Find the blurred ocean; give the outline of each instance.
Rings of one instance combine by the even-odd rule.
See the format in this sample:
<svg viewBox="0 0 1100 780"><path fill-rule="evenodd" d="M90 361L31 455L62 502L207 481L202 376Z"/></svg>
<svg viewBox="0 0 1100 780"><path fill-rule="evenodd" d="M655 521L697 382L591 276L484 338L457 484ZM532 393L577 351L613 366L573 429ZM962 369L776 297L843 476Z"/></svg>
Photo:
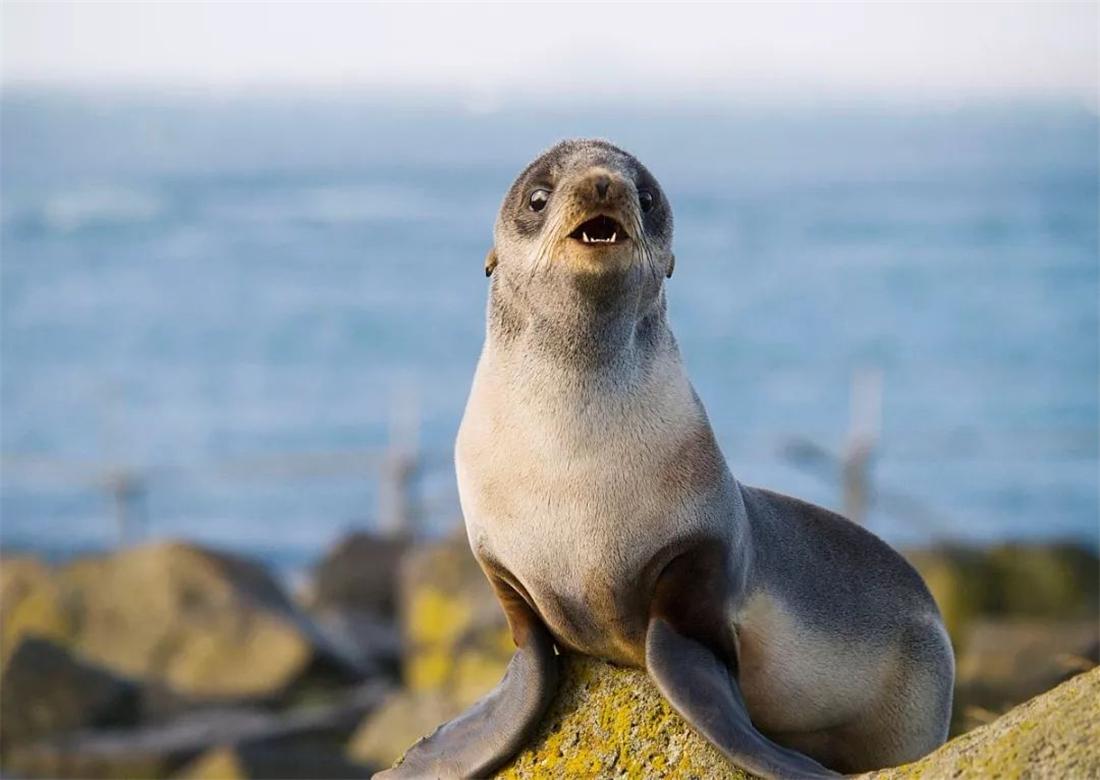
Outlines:
<svg viewBox="0 0 1100 780"><path fill-rule="evenodd" d="M803 468L784 453L802 438L838 452L847 434L852 373L877 368L883 376L882 440L873 469L875 487L895 498L872 509L869 526L892 542L1066 537L1098 541L1098 121L1094 114L1059 106L916 110L663 107L514 108L350 96L83 96L11 92L2 99L2 490L0 543L56 554L115 542L110 494L88 481L87 465L131 467L146 476L148 535L179 535L232 546L288 567L309 561L343 529L373 523L377 485L369 475L289 475L272 478L218 467L262 457L361 450L385 444L393 398L414 399L421 413L421 446L442 464L424 477L435 528L458 520L453 478L446 463L482 338L485 288L482 264L498 202L517 171L542 148L563 136L589 134L609 137L637 154L666 186L676 214L677 273L670 282L671 319L693 378L737 477L838 508L841 490L831 475Z"/></svg>

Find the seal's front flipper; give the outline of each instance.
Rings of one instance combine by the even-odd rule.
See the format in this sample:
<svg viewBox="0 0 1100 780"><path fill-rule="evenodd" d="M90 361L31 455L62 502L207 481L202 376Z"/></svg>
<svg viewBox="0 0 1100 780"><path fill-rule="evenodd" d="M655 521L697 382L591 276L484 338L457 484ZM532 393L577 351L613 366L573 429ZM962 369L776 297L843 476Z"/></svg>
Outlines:
<svg viewBox="0 0 1100 780"><path fill-rule="evenodd" d="M776 744L760 733L752 723L735 677L721 657L726 656L735 662L736 654L723 609L723 576L719 559L709 550L701 556L689 554L673 562L662 574L657 584L646 636L646 669L664 696L681 716L734 763L749 772L767 778L822 778L838 776L807 756Z"/></svg>
<svg viewBox="0 0 1100 780"><path fill-rule="evenodd" d="M497 687L464 713L421 740L408 750L401 764L375 776L376 780L441 779L483 777L491 774L515 754L527 740L543 715L557 687L558 663L550 633L538 618L514 591L504 592L501 585L494 582L509 619L517 649Z"/></svg>

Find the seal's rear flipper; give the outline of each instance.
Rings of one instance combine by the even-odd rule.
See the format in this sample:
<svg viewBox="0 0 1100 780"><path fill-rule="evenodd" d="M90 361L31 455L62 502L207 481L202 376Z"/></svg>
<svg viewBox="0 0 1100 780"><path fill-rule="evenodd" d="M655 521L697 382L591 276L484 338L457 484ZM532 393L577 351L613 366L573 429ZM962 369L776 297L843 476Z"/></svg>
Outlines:
<svg viewBox="0 0 1100 780"><path fill-rule="evenodd" d="M704 544L672 561L661 574L655 587L646 636L646 664L648 672L664 696L681 716L734 763L753 774L769 778L837 778L836 774L805 755L772 742L753 726L736 679L724 659L736 664L736 648L724 609L726 589L725 553L720 545Z"/></svg>
<svg viewBox="0 0 1100 780"><path fill-rule="evenodd" d="M401 764L374 776L376 780L450 779L488 776L513 756L528 740L550 702L557 687L559 668L551 634L516 593L504 593L498 585L498 594L506 610L518 648L498 686L462 714L419 741L408 750Z"/></svg>
<svg viewBox="0 0 1100 780"><path fill-rule="evenodd" d="M662 693L677 711L702 735L738 766L756 775L780 778L821 778L837 776L805 755L773 743L757 731L751 722L740 692L728 669L711 650L701 643L678 633L662 618L655 618L648 627L646 649L648 671Z"/></svg>

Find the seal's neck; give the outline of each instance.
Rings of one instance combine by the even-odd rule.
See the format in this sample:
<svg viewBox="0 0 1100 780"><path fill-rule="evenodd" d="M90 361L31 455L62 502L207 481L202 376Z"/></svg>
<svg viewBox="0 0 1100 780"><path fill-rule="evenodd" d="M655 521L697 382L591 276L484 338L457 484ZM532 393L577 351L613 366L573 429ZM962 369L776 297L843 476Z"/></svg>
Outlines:
<svg viewBox="0 0 1100 780"><path fill-rule="evenodd" d="M539 285L537 290L515 287L501 276L491 286L488 310L488 346L503 357L537 362L556 372L593 379L609 375L623 379L635 374L659 354L677 351L667 324L663 290L646 296L644 289L624 288L615 281L596 278L567 278Z"/></svg>

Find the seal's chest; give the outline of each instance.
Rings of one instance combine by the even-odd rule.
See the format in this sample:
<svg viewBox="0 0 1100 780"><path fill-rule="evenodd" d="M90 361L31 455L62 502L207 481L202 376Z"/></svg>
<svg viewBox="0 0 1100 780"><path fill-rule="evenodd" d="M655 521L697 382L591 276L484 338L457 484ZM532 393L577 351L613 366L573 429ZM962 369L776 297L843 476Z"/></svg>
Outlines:
<svg viewBox="0 0 1100 780"><path fill-rule="evenodd" d="M537 562L560 574L566 571L578 578L589 578L592 570L605 569L607 559L626 562L645 557L649 547L662 538L661 527L670 520L670 511L650 481L642 477L640 469L624 468L585 457L552 466L519 458L469 476L471 500L473 518L498 555Z"/></svg>
<svg viewBox="0 0 1100 780"><path fill-rule="evenodd" d="M584 652L623 663L635 663L639 659L644 638L646 607L640 594L647 590L642 578L648 564L673 535L668 512L653 513L641 487L632 489L594 477L586 488L546 485L531 480L514 483L526 488L507 502L507 511L488 522L471 521L471 538L477 538L484 549L518 580L559 642Z"/></svg>
<svg viewBox="0 0 1100 780"><path fill-rule="evenodd" d="M647 610L643 594L649 590L643 580L654 538L632 539L633 534L614 534L611 527L590 527L585 534L579 529L555 529L547 524L545 531L533 533L530 547L505 543L508 566L523 584L533 602L559 643L592 655L627 664L640 663L644 656L644 635Z"/></svg>
<svg viewBox="0 0 1100 780"><path fill-rule="evenodd" d="M478 378L455 447L460 496L470 539L477 553L498 563L522 585L559 641L589 653L622 661L636 660L647 608L637 600L641 575L655 555L701 522L690 481L667 478L680 473L684 459L677 455L703 425L686 384L675 393L653 390L643 399L593 395L568 403L519 403L505 385Z"/></svg>
<svg viewBox="0 0 1100 780"><path fill-rule="evenodd" d="M521 530L527 539L551 528L557 536L565 527L578 533L580 539L598 536L610 542L629 525L643 525L666 497L652 475L658 469L662 450L659 442L633 442L620 431L613 429L595 432L585 436L568 436L550 426L517 423L509 425L497 424L486 432L464 423L456 453L459 488L467 521L485 526L488 532ZM606 539L605 529L611 524L617 531Z"/></svg>

